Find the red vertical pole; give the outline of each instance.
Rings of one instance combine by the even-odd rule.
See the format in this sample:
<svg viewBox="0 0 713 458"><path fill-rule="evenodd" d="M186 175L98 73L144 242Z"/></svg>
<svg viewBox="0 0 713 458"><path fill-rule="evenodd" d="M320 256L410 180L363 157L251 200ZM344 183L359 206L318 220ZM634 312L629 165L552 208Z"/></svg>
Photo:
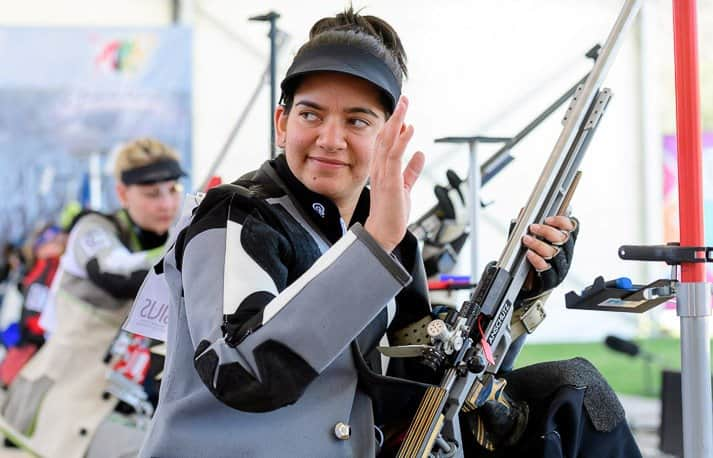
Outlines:
<svg viewBox="0 0 713 458"><path fill-rule="evenodd" d="M679 216L682 246L702 246L704 242L703 224L702 175L702 156L698 66L696 0L673 0L675 80L676 86L676 108L679 192ZM713 405L711 401L710 342L709 320L711 315L709 286L705 281L705 263L684 263L681 267L681 281L677 293L677 313L680 318L681 338L683 455L692 458L713 458Z"/></svg>
<svg viewBox="0 0 713 458"><path fill-rule="evenodd" d="M697 34L696 0L673 0L674 48L675 72L677 141L679 200L680 242L681 246L704 246L702 182L702 156ZM684 263L681 268L681 281L686 282L705 282L705 263Z"/></svg>

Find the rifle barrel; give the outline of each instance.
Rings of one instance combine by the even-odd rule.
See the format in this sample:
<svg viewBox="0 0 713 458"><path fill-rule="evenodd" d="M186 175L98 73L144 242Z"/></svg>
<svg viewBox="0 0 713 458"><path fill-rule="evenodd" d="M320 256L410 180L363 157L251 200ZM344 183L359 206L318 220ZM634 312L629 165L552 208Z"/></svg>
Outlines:
<svg viewBox="0 0 713 458"><path fill-rule="evenodd" d="M578 94L575 94L575 102L570 108L565 118L565 126L539 178L524 210L498 262L498 266L512 273L524 257L524 250L520 242L522 237L526 234L530 224L542 222L536 220L549 191L553 186L556 175L555 171L560 170L567 154L573 146L579 130L592 103L597 95L604 78L621 43L621 38L631 25L642 0L627 0L624 5L590 73Z"/></svg>

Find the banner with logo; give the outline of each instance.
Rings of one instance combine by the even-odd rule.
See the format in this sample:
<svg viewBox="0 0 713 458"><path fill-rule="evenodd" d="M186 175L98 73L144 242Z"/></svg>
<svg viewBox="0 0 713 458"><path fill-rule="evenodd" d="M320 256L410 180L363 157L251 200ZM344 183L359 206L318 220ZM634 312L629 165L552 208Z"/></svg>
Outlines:
<svg viewBox="0 0 713 458"><path fill-rule="evenodd" d="M113 190L111 154L121 143L142 136L153 136L181 152L184 169L191 171L191 35L189 29L182 27L150 28L56 28L0 27L0 145L0 194L0 242L20 242L38 223L55 220L65 203L79 198L88 180L91 159L99 166L92 178L101 194L101 210L113 210L117 205Z"/></svg>
<svg viewBox="0 0 713 458"><path fill-rule="evenodd" d="M666 135L663 140L664 162L664 242L678 242L680 238L679 231L678 185L677 148L675 135ZM713 246L713 132L703 134L702 143L703 167L702 166L703 178L704 231L704 241L706 246ZM708 281L713 281L713 265L708 264Z"/></svg>

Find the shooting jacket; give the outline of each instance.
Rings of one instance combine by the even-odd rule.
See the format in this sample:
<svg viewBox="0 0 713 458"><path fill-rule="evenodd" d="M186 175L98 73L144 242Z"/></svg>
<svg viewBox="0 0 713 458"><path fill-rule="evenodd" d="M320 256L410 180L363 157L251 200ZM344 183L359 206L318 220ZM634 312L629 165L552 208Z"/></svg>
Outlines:
<svg viewBox="0 0 713 458"><path fill-rule="evenodd" d="M140 231L123 210L114 215L91 213L81 216L75 223L70 233L66 250L61 260L54 287L55 326L47 342L27 364L10 387L7 401L3 409L3 416L20 432L31 435L30 443L41 456L64 457L84 457L97 426L113 411L117 403L116 398L104 396L108 366L103 362L103 357L126 316L129 307L148 269L160 258L163 248L159 246L145 251L140 251L145 240L150 245L161 243L165 238L153 237Z"/></svg>
<svg viewBox="0 0 713 458"><path fill-rule="evenodd" d="M158 406L140 456L367 457L377 454L376 426L382 427L405 421L406 428L426 386L392 376L429 380L428 374L415 361L391 360L385 377L375 347L404 326L430 314L422 263L415 238L408 234L392 254L385 253L362 227L369 212L369 191L364 189L349 227L340 218L337 207L325 197L310 191L291 174L283 155L232 184L210 190L164 259L163 267L171 292L165 369Z"/></svg>

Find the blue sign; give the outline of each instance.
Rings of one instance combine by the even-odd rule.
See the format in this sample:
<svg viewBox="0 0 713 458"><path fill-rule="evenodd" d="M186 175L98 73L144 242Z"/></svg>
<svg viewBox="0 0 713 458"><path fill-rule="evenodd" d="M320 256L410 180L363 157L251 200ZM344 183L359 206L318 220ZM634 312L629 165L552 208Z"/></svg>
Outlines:
<svg viewBox="0 0 713 458"><path fill-rule="evenodd" d="M66 202L79 199L89 170L89 156L99 156L102 167L102 210L113 210L116 206L108 154L121 143L140 137L153 137L171 146L181 153L184 170L191 171L191 32L185 27L150 28L38 28L0 27L0 172L0 242L19 242L38 224L54 221Z"/></svg>

